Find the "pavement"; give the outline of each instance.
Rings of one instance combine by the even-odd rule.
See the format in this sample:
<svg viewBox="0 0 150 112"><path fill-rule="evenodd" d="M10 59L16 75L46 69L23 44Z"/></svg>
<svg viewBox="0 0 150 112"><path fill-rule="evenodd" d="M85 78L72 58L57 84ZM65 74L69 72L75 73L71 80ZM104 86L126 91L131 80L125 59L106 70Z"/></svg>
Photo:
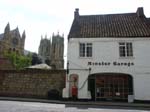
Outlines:
<svg viewBox="0 0 150 112"><path fill-rule="evenodd" d="M104 101L76 101L66 100L68 101L60 100L56 100L40 99L27 98L11 97L0 97L0 100L12 101L16 101L29 102L36 102L47 103L62 104L68 105L79 106L79 105L82 106L80 105L85 106L83 105L90 106L104 107L108 107L121 108L128 108L139 109L143 109L150 110L150 103L136 103L120 102L114 102L108 101L110 102L106 101L108 102Z"/></svg>

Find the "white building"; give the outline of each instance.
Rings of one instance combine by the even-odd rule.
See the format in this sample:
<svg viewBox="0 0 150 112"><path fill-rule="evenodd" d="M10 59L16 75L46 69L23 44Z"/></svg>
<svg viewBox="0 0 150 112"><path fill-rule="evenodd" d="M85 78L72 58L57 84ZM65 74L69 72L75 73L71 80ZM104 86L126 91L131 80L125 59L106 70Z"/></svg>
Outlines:
<svg viewBox="0 0 150 112"><path fill-rule="evenodd" d="M136 13L115 14L101 15L85 15L83 16L79 15L79 9L76 8L73 22L70 31L68 38L68 68L69 72L66 76L66 87L63 91L63 97L68 98L72 97L72 87L75 85L78 91L77 96L78 99L91 99L95 100L110 99L115 99L128 100L129 95L133 95L134 100L150 100L150 19L146 18L143 11L143 8L138 8Z"/></svg>

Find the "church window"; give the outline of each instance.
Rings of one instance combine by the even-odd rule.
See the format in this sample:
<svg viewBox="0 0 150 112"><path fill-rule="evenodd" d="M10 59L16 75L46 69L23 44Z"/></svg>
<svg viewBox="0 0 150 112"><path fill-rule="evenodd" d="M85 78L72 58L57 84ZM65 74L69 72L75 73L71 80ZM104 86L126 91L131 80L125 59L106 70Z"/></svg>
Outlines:
<svg viewBox="0 0 150 112"><path fill-rule="evenodd" d="M9 47L8 53L10 53L12 49L10 48Z"/></svg>
<svg viewBox="0 0 150 112"><path fill-rule="evenodd" d="M14 46L18 45L18 39L17 38L13 38L12 43L13 41L13 45L16 45Z"/></svg>
<svg viewBox="0 0 150 112"><path fill-rule="evenodd" d="M133 57L133 50L132 43L130 42L123 42L119 43L119 49L120 57Z"/></svg>
<svg viewBox="0 0 150 112"><path fill-rule="evenodd" d="M0 48L0 54L1 56L2 49L1 45Z"/></svg>
<svg viewBox="0 0 150 112"><path fill-rule="evenodd" d="M92 43L80 43L79 46L79 56L82 57L92 57Z"/></svg>
<svg viewBox="0 0 150 112"><path fill-rule="evenodd" d="M55 54L56 45L54 44L53 54L54 52Z"/></svg>
<svg viewBox="0 0 150 112"><path fill-rule="evenodd" d="M13 51L16 51L15 47L14 49L13 47Z"/></svg>
<svg viewBox="0 0 150 112"><path fill-rule="evenodd" d="M60 44L59 49L59 57L63 57L62 46Z"/></svg>
<svg viewBox="0 0 150 112"><path fill-rule="evenodd" d="M48 54L48 47L46 47L46 51Z"/></svg>

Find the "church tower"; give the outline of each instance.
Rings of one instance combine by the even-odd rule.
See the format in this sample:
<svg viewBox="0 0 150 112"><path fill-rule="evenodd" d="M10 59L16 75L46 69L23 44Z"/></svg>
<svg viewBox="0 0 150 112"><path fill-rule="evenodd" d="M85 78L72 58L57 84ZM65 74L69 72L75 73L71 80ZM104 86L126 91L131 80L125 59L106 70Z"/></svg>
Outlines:
<svg viewBox="0 0 150 112"><path fill-rule="evenodd" d="M4 31L4 37L5 39L9 37L10 37L10 27L9 23L8 23L5 28Z"/></svg>
<svg viewBox="0 0 150 112"><path fill-rule="evenodd" d="M3 53L8 51L9 52L17 52L15 53L23 55L24 53L24 48L25 40L26 34L25 36L25 31L23 32L22 37L21 37L18 27L15 28L17 29L10 30L10 26L9 23L8 23L5 28L4 31L4 33L2 34L0 34L0 37L1 45L0 45L2 49Z"/></svg>
<svg viewBox="0 0 150 112"><path fill-rule="evenodd" d="M22 47L22 51L24 51L25 39L26 38L25 29L22 35L21 42L22 46L20 47Z"/></svg>
<svg viewBox="0 0 150 112"><path fill-rule="evenodd" d="M44 40L42 36L41 39L39 48L38 53L40 57L41 58L43 63L45 63L49 65L54 69L60 69L64 68L64 61L63 57L64 53L64 37L59 35L60 34L54 35L53 33L52 38L52 43L50 39L47 39L47 36L45 36Z"/></svg>
<svg viewBox="0 0 150 112"><path fill-rule="evenodd" d="M46 35L44 39L41 35L41 39L39 48L38 53L40 57L42 60L42 62L47 64L50 65L51 59L51 40L46 38L48 37Z"/></svg>
<svg viewBox="0 0 150 112"><path fill-rule="evenodd" d="M0 69L13 69L13 65L10 61L5 55L5 53L14 53L22 55L24 55L24 47L26 35L25 36L25 31L23 32L22 37L21 37L18 27L15 28L17 29L10 30L10 26L9 23L8 23L5 28L4 31L4 33L0 34L0 60L1 64L0 65Z"/></svg>
<svg viewBox="0 0 150 112"><path fill-rule="evenodd" d="M52 46L51 50L52 48L51 52L52 50L51 55L51 60L52 58L51 62L51 66L56 69L63 68L64 68L64 61L63 57L64 53L64 37L59 35L59 32L57 35L53 35L52 38Z"/></svg>

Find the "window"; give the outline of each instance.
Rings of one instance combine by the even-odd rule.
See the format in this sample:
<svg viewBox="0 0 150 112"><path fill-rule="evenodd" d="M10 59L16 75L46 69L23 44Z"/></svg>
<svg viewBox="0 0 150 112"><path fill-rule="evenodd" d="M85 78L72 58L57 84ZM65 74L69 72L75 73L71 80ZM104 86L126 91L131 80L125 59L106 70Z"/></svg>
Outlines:
<svg viewBox="0 0 150 112"><path fill-rule="evenodd" d="M8 53L11 53L12 49L10 48L9 47Z"/></svg>
<svg viewBox="0 0 150 112"><path fill-rule="evenodd" d="M133 50L132 43L130 42L123 42L119 43L119 49L120 57L133 57Z"/></svg>
<svg viewBox="0 0 150 112"><path fill-rule="evenodd" d="M55 55L56 45L57 44L54 44L53 48L53 52Z"/></svg>
<svg viewBox="0 0 150 112"><path fill-rule="evenodd" d="M80 43L80 57L85 57L85 43Z"/></svg>
<svg viewBox="0 0 150 112"><path fill-rule="evenodd" d="M92 57L92 43L80 43L79 50L79 56L82 57Z"/></svg>
<svg viewBox="0 0 150 112"><path fill-rule="evenodd" d="M16 50L14 47L13 49L14 53Z"/></svg>

